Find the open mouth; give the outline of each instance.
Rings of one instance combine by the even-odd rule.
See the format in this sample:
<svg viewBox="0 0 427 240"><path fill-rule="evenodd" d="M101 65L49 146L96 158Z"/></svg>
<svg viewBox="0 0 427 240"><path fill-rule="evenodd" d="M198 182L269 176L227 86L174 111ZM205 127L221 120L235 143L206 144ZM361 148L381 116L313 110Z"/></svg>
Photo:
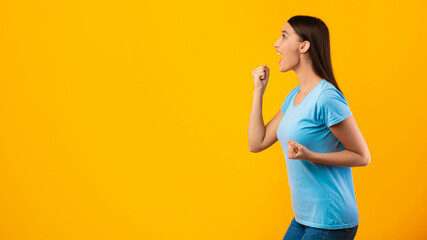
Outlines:
<svg viewBox="0 0 427 240"><path fill-rule="evenodd" d="M282 59L279 61L279 65L283 60L284 58L283 55L279 52L277 53L280 55L282 55Z"/></svg>

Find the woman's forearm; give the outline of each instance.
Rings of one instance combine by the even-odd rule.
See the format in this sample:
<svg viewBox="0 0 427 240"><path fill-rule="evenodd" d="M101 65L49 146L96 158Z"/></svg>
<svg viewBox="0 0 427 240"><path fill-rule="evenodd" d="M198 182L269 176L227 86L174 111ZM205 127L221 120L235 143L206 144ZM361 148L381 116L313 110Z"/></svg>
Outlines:
<svg viewBox="0 0 427 240"><path fill-rule="evenodd" d="M327 153L320 153L311 151L311 152L307 160L313 162L317 163L330 165L344 167L351 167L366 166L369 162L370 161L363 156L357 153L347 150L343 150L343 151Z"/></svg>
<svg viewBox="0 0 427 240"><path fill-rule="evenodd" d="M253 93L253 101L252 108L249 121L248 132L248 138L249 150L252 151L257 151L257 148L262 144L265 134L265 127L262 114L262 100L264 91L260 90L255 90Z"/></svg>

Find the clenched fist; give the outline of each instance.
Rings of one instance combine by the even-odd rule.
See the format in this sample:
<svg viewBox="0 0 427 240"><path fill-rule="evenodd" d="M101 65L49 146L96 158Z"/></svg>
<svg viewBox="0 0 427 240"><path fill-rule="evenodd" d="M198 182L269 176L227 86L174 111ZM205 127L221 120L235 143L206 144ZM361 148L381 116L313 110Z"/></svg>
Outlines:
<svg viewBox="0 0 427 240"><path fill-rule="evenodd" d="M265 90L266 87L268 82L269 76L269 68L265 65L263 65L257 68L252 71L252 75L254 80L255 89L264 90Z"/></svg>
<svg viewBox="0 0 427 240"><path fill-rule="evenodd" d="M288 158L291 159L309 160L312 154L313 153L304 146L292 140L288 140Z"/></svg>

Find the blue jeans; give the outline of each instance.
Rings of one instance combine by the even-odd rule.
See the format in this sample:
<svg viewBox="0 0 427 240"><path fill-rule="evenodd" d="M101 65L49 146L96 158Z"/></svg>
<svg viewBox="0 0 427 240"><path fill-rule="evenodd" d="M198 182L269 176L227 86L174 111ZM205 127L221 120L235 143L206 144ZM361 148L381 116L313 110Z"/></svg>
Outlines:
<svg viewBox="0 0 427 240"><path fill-rule="evenodd" d="M283 239L284 240L321 240L319 239L326 240L353 240L357 232L358 226L352 227L353 228L336 229L330 230L332 229L327 229L315 228L304 225L299 223L293 218L291 223Z"/></svg>

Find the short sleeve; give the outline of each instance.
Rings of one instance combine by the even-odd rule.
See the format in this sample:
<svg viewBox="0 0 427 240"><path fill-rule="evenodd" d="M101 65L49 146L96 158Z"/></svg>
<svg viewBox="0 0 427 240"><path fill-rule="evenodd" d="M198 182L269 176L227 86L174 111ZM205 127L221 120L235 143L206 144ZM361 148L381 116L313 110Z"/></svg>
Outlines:
<svg viewBox="0 0 427 240"><path fill-rule="evenodd" d="M352 113L348 105L346 100L340 91L335 88L329 88L320 93L318 100L317 100L319 120L325 124L328 128L333 125L338 123L352 115Z"/></svg>
<svg viewBox="0 0 427 240"><path fill-rule="evenodd" d="M289 105L290 100L293 93L294 93L298 86L296 87L292 90L291 91L286 97L284 102L280 108L283 112L283 114L285 113Z"/></svg>

